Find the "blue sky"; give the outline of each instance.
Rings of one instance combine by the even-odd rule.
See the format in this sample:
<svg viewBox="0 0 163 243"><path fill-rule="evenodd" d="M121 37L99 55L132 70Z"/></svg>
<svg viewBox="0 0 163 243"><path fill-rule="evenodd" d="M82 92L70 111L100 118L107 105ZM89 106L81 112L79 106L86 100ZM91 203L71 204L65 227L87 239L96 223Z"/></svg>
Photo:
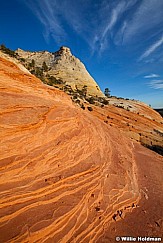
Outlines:
<svg viewBox="0 0 163 243"><path fill-rule="evenodd" d="M163 108L163 0L60 0L6 0L1 2L0 15L0 43L4 43L8 47L12 49L23 48L21 49L36 51L40 50L57 51L59 47L63 45L69 47L74 55L80 58L103 91L107 87L111 90L111 94L121 97L137 99L145 102L155 108Z"/></svg>

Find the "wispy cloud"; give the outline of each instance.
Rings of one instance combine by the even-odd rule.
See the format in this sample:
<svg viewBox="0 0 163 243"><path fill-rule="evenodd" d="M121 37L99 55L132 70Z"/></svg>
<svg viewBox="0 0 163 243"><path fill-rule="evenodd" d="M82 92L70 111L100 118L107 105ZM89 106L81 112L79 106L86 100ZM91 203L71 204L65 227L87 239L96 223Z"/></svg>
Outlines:
<svg viewBox="0 0 163 243"><path fill-rule="evenodd" d="M163 44L163 36L162 34L161 38L154 43L140 56L139 60L141 60L149 56L150 55L158 48Z"/></svg>
<svg viewBox="0 0 163 243"><path fill-rule="evenodd" d="M148 39L148 34L146 37L145 34L150 30L154 30L156 34L156 32L157 26L162 23L163 19L162 11L163 7L163 1L161 0L147 0L149 1L143 0L145 1L136 1L134 7L134 9L132 9L132 14L129 14L129 16L127 20L126 18L127 23L127 27L124 36L124 43L126 44L131 42L132 41L136 41L143 33L144 39Z"/></svg>
<svg viewBox="0 0 163 243"><path fill-rule="evenodd" d="M150 87L154 89L163 89L163 80L153 80L148 83L149 87Z"/></svg>
<svg viewBox="0 0 163 243"><path fill-rule="evenodd" d="M127 23L128 22L124 21L121 27L120 29L119 27L119 30L116 34L114 40L115 44L117 45L121 45L123 42L125 31L126 31Z"/></svg>
<svg viewBox="0 0 163 243"><path fill-rule="evenodd" d="M42 24L44 26L44 30L43 35L47 42L51 38L51 36L58 45L62 43L70 38L70 32L71 31L67 30L69 25L70 30L75 33L85 40L90 46L93 39L93 30L95 30L95 26L92 26L92 19L88 20L87 13L91 11L90 7L91 0L85 0L83 5L83 0L75 1L76 0L71 0L71 2L66 0L62 0L62 6L60 1L56 0L27 0L25 3Z"/></svg>
<svg viewBox="0 0 163 243"><path fill-rule="evenodd" d="M156 78L160 76L157 74L151 73L153 74L150 74L143 77L145 78Z"/></svg>
<svg viewBox="0 0 163 243"><path fill-rule="evenodd" d="M58 44L65 39L70 37L67 31L67 26L65 29L65 25L69 26L75 33L85 40L93 51L103 52L107 47L109 45L108 41L111 33L114 27L128 5L125 0L121 0L118 4L113 3L103 0L98 3L98 7L96 4L92 4L92 0L85 0L83 5L83 0L75 1L77 0L71 0L71 4L66 0L62 0L62 7L59 1L55 0L37 0L33 1L31 0L27 0L25 3L44 26L44 30L43 34L47 42L51 36ZM90 13L93 12L92 16Z"/></svg>
<svg viewBox="0 0 163 243"><path fill-rule="evenodd" d="M100 26L99 25L96 29L96 33L94 37L93 44L93 49L98 49L99 52L103 52L109 45L109 39L114 39L112 35L113 35L114 30L117 23L120 19L124 12L128 6L126 3L126 1L122 1L115 5L111 5L110 2L105 3L105 7L99 9L99 15L102 16L102 20Z"/></svg>
<svg viewBox="0 0 163 243"><path fill-rule="evenodd" d="M25 3L31 10L34 14L44 26L44 30L43 34L46 41L48 42L50 38L50 35L58 44L61 40L61 39L65 38L67 34L62 26L61 21L58 14L58 9L56 1L46 0L39 1L39 0L34 1L30 0L27 0Z"/></svg>
<svg viewBox="0 0 163 243"><path fill-rule="evenodd" d="M135 40L138 35L144 33L151 28L153 28L163 20L162 12L163 2L162 0L142 0L144 1L134 0L130 1L124 0L116 0L112 1L104 0L99 1L87 0L70 0L72 1L64 0L60 1L56 0L24 0L24 3L28 6L44 27L43 35L47 42L52 38L53 38L57 44L61 44L66 40L72 39L72 33L74 33L88 44L93 53L97 51L102 53L104 51L113 43L116 45L126 44ZM145 56L142 55L142 58L151 54L159 46L160 42L157 42L150 50L146 50ZM21 2L23 0L17 0Z"/></svg>

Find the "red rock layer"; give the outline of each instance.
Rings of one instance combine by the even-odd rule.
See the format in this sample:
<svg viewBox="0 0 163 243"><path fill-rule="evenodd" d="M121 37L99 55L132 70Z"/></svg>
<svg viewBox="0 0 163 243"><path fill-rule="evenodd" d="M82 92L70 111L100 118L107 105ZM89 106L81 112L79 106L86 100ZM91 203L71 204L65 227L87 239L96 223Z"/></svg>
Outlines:
<svg viewBox="0 0 163 243"><path fill-rule="evenodd" d="M162 196L159 197L162 184L160 173L162 166L161 157L124 137L118 130L109 126L95 117L88 111L75 107L67 95L53 88L47 86L31 75L26 74L10 61L0 58L0 103L0 130L1 134L0 161L0 242L100 242L106 242L109 238L114 243L114 235L111 230L114 225L115 232L127 231L126 222L130 222L130 216L133 221L133 234L139 233L139 227L135 227L137 221L135 215L137 216L144 200L148 201L150 209L154 215L152 201L148 191L144 188L143 179L144 167L150 158L150 169L154 171L155 183L152 188L157 189L155 196L159 201ZM157 218L162 206L158 205ZM152 190L151 181L147 185Z"/></svg>
<svg viewBox="0 0 163 243"><path fill-rule="evenodd" d="M163 147L163 118L155 111L146 105L140 102L134 101L129 100L129 101L115 99L115 103L119 102L119 107L112 105L106 106L102 108L101 107L93 106L93 110L92 114L110 126L115 127L121 130L125 135L142 144L148 145L150 146L154 145ZM121 108L125 106L132 107L128 109Z"/></svg>

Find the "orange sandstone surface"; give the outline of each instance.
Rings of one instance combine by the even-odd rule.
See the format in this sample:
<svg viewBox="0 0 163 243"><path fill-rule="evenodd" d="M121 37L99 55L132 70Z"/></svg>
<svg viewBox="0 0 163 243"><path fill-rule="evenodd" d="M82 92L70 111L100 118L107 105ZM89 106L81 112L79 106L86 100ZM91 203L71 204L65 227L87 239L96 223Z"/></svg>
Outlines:
<svg viewBox="0 0 163 243"><path fill-rule="evenodd" d="M160 114L142 102L117 98L108 99L110 104L103 107L95 106L96 105L91 105L93 109L92 114L110 126L117 128L126 136L131 138L133 140L145 145L150 146L159 146L163 148L163 119Z"/></svg>
<svg viewBox="0 0 163 243"><path fill-rule="evenodd" d="M83 110L73 104L71 100L65 93L42 84L40 80L29 74L24 72L15 63L0 57L0 132L1 136L0 155L0 242L55 242L81 242L85 243L104 242L115 242L115 237L124 235L135 236L162 236L163 188L163 160L161 156L143 147L137 143L124 136L118 129L106 124L87 110Z"/></svg>

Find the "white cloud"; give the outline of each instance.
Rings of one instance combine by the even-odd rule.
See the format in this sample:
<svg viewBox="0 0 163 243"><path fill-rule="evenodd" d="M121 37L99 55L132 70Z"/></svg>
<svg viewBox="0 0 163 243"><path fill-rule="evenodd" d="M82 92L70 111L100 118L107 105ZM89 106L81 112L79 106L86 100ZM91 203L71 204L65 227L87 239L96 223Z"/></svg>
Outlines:
<svg viewBox="0 0 163 243"><path fill-rule="evenodd" d="M150 87L154 89L163 89L163 80L153 80L148 83L149 87Z"/></svg>
<svg viewBox="0 0 163 243"><path fill-rule="evenodd" d="M69 35L67 31L67 26L65 29L65 24L70 27L73 31L87 42L91 46L92 41L94 37L94 31L96 28L95 23L92 27L93 18L87 19L87 13L91 11L89 11L91 0L83 0L78 1L74 0L71 0L71 4L68 0L62 0L62 2L55 0L27 0L26 4L42 24L44 26L44 30L43 35L47 42L51 36L57 44L59 44L68 39Z"/></svg>
<svg viewBox="0 0 163 243"><path fill-rule="evenodd" d="M157 74L152 74L154 73L144 76L144 78L156 78L160 76Z"/></svg>
<svg viewBox="0 0 163 243"><path fill-rule="evenodd" d="M59 44L64 38L68 38L68 33L65 27L64 22L78 35L86 41L92 50L92 52L97 51L102 52L108 47L109 43L109 39L112 32L117 22L120 18L125 10L125 9L130 7L130 4L127 4L126 1L122 0L117 4L113 2L102 0L97 4L92 4L92 0L71 0L71 4L66 0L62 0L62 6L58 0L37 0L33 1L31 0L27 0L25 3L44 26L44 32L43 34L47 42L50 36Z"/></svg>
<svg viewBox="0 0 163 243"><path fill-rule="evenodd" d="M44 26L44 30L43 34L46 41L48 41L50 36L52 36L58 44L59 42L60 44L61 38L65 38L67 36L65 31L63 27L62 26L60 19L58 15L58 9L56 1L47 0L40 0L42 1L37 0L35 1L29 0L25 2L26 4L43 25Z"/></svg>
<svg viewBox="0 0 163 243"><path fill-rule="evenodd" d="M117 32L115 36L114 41L116 45L119 45L123 43L123 40L127 25L127 23L128 22L124 21L121 27L118 32Z"/></svg>
<svg viewBox="0 0 163 243"><path fill-rule="evenodd" d="M98 45L98 50L100 53L104 51L108 46L109 45L108 40L113 32L115 26L117 22L118 22L125 10L128 6L125 1L121 1L118 5L112 6L110 4L105 2L105 8L104 5L102 10L102 7L99 11L102 21L100 25L97 29L96 31L96 35L94 37L93 44L92 48L95 49L97 48L97 43Z"/></svg>
<svg viewBox="0 0 163 243"><path fill-rule="evenodd" d="M158 48L163 44L163 34L162 37L154 43L140 56L139 60L141 60L149 56L150 55Z"/></svg>
<svg viewBox="0 0 163 243"><path fill-rule="evenodd" d="M137 1L136 7L135 5L133 11L133 12L129 19L126 19L127 23L127 27L125 32L124 39L125 44L126 44L134 40L135 40L142 35L146 35L144 34L147 33L148 30L152 30L153 29L156 31L158 24L161 24L163 20L162 10L163 8L163 1L161 0L145 0L143 1Z"/></svg>
<svg viewBox="0 0 163 243"><path fill-rule="evenodd" d="M101 52L101 53L107 49L111 41L118 45L126 41L131 40L131 36L135 38L135 35L139 33L144 34L144 30L148 29L155 26L163 20L162 14L163 0L145 0L141 1L137 0L127 1L126 0L116 1L101 0L96 2L92 0L70 0L72 1L64 0L60 1L56 0L24 0L24 3L28 6L44 27L43 35L47 42L51 37L59 44L64 42L62 41L68 40L69 36L68 27L81 38L86 41L92 51L92 53L96 51Z"/></svg>

